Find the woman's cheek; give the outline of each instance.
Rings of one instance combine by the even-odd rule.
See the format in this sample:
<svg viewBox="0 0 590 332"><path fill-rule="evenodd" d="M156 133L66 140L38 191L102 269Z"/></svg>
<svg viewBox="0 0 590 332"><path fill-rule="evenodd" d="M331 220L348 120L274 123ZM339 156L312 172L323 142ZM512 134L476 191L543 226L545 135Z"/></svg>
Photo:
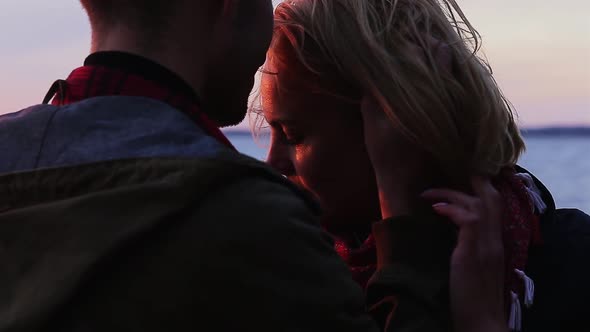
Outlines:
<svg viewBox="0 0 590 332"><path fill-rule="evenodd" d="M296 147L295 150L294 164L297 175L301 184L308 190L317 195L319 178L322 172L318 157L314 153L315 149L310 145L303 144Z"/></svg>
<svg viewBox="0 0 590 332"><path fill-rule="evenodd" d="M314 194L322 201L333 194L330 189L335 185L339 185L335 178L339 170L332 168L331 163L335 161L330 156L329 151L323 151L321 144L308 144L296 148L295 167L301 183L306 189Z"/></svg>

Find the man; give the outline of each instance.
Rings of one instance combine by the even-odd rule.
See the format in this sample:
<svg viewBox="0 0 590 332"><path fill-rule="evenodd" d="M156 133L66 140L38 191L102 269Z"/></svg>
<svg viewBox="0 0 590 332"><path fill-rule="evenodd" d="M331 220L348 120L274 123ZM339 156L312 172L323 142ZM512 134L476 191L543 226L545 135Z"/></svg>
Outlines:
<svg viewBox="0 0 590 332"><path fill-rule="evenodd" d="M345 324L355 329L370 330L374 324L364 313L362 295L317 225L317 210L310 201L262 164L238 154L216 126L237 124L243 119L255 72L263 62L272 32L272 5L270 0L167 0L133 0L123 1L81 0L92 26L92 54L66 80L56 82L45 100L51 105L39 105L0 118L0 179L3 201L0 211L1 243L0 331L70 331L301 330Z"/></svg>
<svg viewBox="0 0 590 332"><path fill-rule="evenodd" d="M233 331L246 330L267 331L375 331L377 324L365 312L364 296L317 223L317 209L313 202L264 165L237 153L217 127L239 123L243 118L255 71L263 63L272 32L272 6L269 0L129 0L123 1L81 0L92 26L92 55L65 80L58 80L51 88L43 104L0 117L0 307L0 331L171 331L198 330ZM391 311L400 306L400 326L410 326L411 331L424 330L421 311L403 304L412 294L391 298L404 276L381 273L376 279L371 303L381 325L389 324ZM421 296L429 299L443 290L444 281L426 279L432 287ZM404 240L406 247L394 246L401 253L421 244ZM407 223L401 227L402 233L422 227ZM449 252L448 243L440 243L438 252ZM417 301L412 306L433 310Z"/></svg>

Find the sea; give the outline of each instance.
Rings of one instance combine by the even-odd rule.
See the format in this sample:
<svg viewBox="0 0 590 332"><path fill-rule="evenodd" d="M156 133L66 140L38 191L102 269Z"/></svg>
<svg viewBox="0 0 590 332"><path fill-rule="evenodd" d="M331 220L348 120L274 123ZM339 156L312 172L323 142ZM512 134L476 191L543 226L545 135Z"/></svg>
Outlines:
<svg viewBox="0 0 590 332"><path fill-rule="evenodd" d="M577 135L549 134L548 133L524 135L527 149L518 164L528 170L541 180L551 192L558 208L577 208L590 214L590 135ZM260 160L264 160L268 150L268 140L263 137L254 137L248 132L237 132L227 131L226 135L239 151Z"/></svg>

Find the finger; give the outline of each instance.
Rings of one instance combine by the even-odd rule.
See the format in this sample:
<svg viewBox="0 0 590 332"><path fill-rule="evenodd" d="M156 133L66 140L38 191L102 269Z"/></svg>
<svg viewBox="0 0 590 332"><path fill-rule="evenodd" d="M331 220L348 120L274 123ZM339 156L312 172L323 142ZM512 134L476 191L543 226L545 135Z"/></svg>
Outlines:
<svg viewBox="0 0 590 332"><path fill-rule="evenodd" d="M471 206L474 202L475 198L467 194L455 190L447 189L431 189L423 192L421 195L422 198L432 201L439 201L461 205L465 207Z"/></svg>
<svg viewBox="0 0 590 332"><path fill-rule="evenodd" d="M477 220L477 216L460 205L456 205L447 203L437 203L432 206L435 212L440 215L444 216L451 220L454 224L461 228L471 227L475 224Z"/></svg>
<svg viewBox="0 0 590 332"><path fill-rule="evenodd" d="M490 178L479 176L474 176L471 180L473 188L475 193L483 204L482 216L486 216L483 220L482 228L483 226L489 235L496 236L501 232L502 226L502 221L503 203L501 195L492 184Z"/></svg>
<svg viewBox="0 0 590 332"><path fill-rule="evenodd" d="M434 212L440 215L446 217L458 227L457 245L456 243L455 253L460 252L466 254L473 251L472 249L477 243L477 237L478 233L476 227L476 218L468 211L460 206L446 203L438 203L433 205Z"/></svg>

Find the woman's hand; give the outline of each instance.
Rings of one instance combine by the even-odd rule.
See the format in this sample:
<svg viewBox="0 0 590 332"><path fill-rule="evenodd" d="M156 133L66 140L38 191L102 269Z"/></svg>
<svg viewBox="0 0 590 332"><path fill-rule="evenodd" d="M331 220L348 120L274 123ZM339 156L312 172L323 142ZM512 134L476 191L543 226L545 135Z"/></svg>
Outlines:
<svg viewBox="0 0 590 332"><path fill-rule="evenodd" d="M427 169L428 164L423 153L395 129L393 123L378 104L372 97L364 97L361 106L364 129L365 145L374 170L379 191L383 219L404 214L411 214L413 208L425 199L434 203L433 208L439 214L448 218L459 227L458 243L451 257L450 291L451 307L456 331L462 332L473 331L490 332L507 331L507 322L504 308L504 254L502 236L502 219L503 208L502 199L489 180L477 177L472 179L473 196L458 191L446 189L433 189L420 194L429 184L429 177L438 170Z"/></svg>
<svg viewBox="0 0 590 332"><path fill-rule="evenodd" d="M367 95L362 101L361 108L363 118L364 134L366 149L374 170L379 193L382 216L384 219L405 214L410 214L413 207L419 200L420 193L426 188L425 183L427 179L425 167L426 163L421 152L402 135L395 128L392 122L374 99Z"/></svg>
<svg viewBox="0 0 590 332"><path fill-rule="evenodd" d="M436 203L432 206L437 213L448 218L459 227L458 242L451 259L450 280L450 294L451 306L455 331L463 332L472 331L508 331L505 312L504 291L504 255L502 235L502 224L503 206L501 197L489 180L479 177L473 177L472 184L475 196L452 190L444 189L435 189L426 191L422 194L423 198Z"/></svg>

